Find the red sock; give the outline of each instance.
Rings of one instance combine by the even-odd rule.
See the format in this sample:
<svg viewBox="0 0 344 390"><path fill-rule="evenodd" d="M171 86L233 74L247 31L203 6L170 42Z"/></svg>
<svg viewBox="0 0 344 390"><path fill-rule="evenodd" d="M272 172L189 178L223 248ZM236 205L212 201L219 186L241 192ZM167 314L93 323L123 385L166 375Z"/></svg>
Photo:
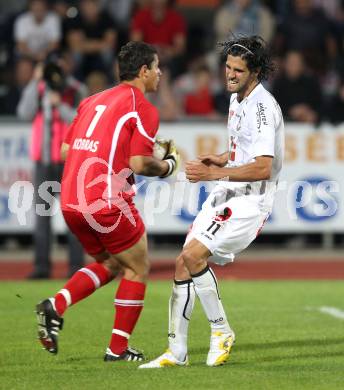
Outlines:
<svg viewBox="0 0 344 390"><path fill-rule="evenodd" d="M116 293L115 300L116 313L115 318L111 341L109 347L114 354L120 354L126 350L128 346L128 340L131 335L143 308L144 296L146 287L144 283L131 281L123 278Z"/></svg>
<svg viewBox="0 0 344 390"><path fill-rule="evenodd" d="M100 263L94 262L76 272L66 284L55 296L55 307L59 316L63 315L68 306L74 304L90 295L98 288L106 284L113 279L111 272Z"/></svg>

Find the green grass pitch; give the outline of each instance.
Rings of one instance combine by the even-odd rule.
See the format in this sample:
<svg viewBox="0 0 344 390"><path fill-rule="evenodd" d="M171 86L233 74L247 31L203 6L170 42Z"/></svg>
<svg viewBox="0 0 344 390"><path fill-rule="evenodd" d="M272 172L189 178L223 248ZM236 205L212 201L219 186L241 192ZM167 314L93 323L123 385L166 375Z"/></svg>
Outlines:
<svg viewBox="0 0 344 390"><path fill-rule="evenodd" d="M228 363L223 367L209 368L205 366L209 337L209 327L198 301L191 321L189 341L190 367L153 370L137 370L138 363L104 363L102 359L111 332L113 320L113 300L115 285L111 283L68 311L65 316L65 327L60 336L60 353L54 356L41 349L36 337L36 320L33 312L36 302L52 294L64 284L60 281L34 282L3 282L0 286L0 389L162 389L251 389L255 390L312 389L344 389L344 320L318 311L324 305L344 310L344 283L340 281L283 281L266 282L228 281L220 280L222 298L232 326L237 333L237 340ZM171 288L171 282L149 282L144 311L130 344L144 351L149 360L164 351L167 345L166 339L168 315L167 304Z"/></svg>

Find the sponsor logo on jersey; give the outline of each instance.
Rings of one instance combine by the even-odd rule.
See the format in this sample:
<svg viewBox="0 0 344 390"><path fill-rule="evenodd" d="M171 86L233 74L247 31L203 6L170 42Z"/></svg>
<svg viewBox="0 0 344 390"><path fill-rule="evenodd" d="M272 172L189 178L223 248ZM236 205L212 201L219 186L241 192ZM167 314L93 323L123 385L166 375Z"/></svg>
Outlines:
<svg viewBox="0 0 344 390"><path fill-rule="evenodd" d="M200 234L210 240L213 240L213 238L206 233L203 232Z"/></svg>
<svg viewBox="0 0 344 390"><path fill-rule="evenodd" d="M218 212L216 216L215 216L213 220L217 222L225 222L230 218L232 214L232 210L230 208L226 207L223 211Z"/></svg>
<svg viewBox="0 0 344 390"><path fill-rule="evenodd" d="M239 118L237 123L236 130L236 131L240 131L241 129L241 123L242 117L240 115L236 114L237 115L235 116Z"/></svg>
<svg viewBox="0 0 344 390"><path fill-rule="evenodd" d="M262 124L266 126L268 125L267 118L265 112L266 107L264 107L263 103L257 103L257 110L256 114L257 126L258 130L260 129Z"/></svg>
<svg viewBox="0 0 344 390"><path fill-rule="evenodd" d="M231 120L234 114L234 111L233 110L229 110L228 118L227 125L229 126Z"/></svg>

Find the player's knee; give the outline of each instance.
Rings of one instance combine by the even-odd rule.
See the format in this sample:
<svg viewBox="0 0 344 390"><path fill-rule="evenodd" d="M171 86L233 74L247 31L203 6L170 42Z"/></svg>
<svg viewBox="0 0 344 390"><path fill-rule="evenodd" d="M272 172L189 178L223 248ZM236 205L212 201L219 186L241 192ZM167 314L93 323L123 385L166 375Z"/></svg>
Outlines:
<svg viewBox="0 0 344 390"><path fill-rule="evenodd" d="M178 280L183 280L190 279L190 275L188 270L184 262L182 255L179 255L176 259L175 275L175 279Z"/></svg>
<svg viewBox="0 0 344 390"><path fill-rule="evenodd" d="M146 277L147 279L150 269L150 262L149 262L148 258L143 258L140 262L130 269L137 275L137 277L145 279Z"/></svg>
<svg viewBox="0 0 344 390"><path fill-rule="evenodd" d="M180 268L185 267L184 259L182 253L176 258L176 268Z"/></svg>
<svg viewBox="0 0 344 390"><path fill-rule="evenodd" d="M179 261L183 261L184 264L190 273L194 273L196 268L197 269L198 269L204 261L203 259L200 259L195 256L192 251L188 249L184 249L181 254L180 257L183 258Z"/></svg>
<svg viewBox="0 0 344 390"><path fill-rule="evenodd" d="M143 276L147 277L149 273L150 269L150 262L147 257L143 261L142 266L143 272Z"/></svg>
<svg viewBox="0 0 344 390"><path fill-rule="evenodd" d="M150 267L150 265L147 258L147 260L141 262L140 264L133 267L123 267L123 277L128 280L140 282L145 282L147 279L149 273Z"/></svg>
<svg viewBox="0 0 344 390"><path fill-rule="evenodd" d="M114 277L116 277L119 273L121 271L121 267L118 262L113 260L114 259L108 259L104 261L103 260L102 265L109 270Z"/></svg>

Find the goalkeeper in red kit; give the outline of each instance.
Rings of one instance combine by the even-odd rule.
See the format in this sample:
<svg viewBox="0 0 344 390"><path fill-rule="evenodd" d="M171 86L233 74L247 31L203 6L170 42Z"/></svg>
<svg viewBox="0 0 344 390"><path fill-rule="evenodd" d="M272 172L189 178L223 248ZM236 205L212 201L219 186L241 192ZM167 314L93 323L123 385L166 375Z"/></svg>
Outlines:
<svg viewBox="0 0 344 390"><path fill-rule="evenodd" d="M147 250L147 241L144 224L134 204L135 186L134 173L139 175L169 177L176 169L179 156L171 141L167 145L166 154L162 160L153 157L153 148L159 125L158 110L145 98L144 93L157 90L160 76L159 61L155 48L143 42L130 42L122 47L118 57L120 84L112 88L87 98L80 103L77 115L71 125L61 151L65 158L61 195L61 207L66 223L95 261L77 271L55 296L42 301L36 306L39 340L47 351L56 354L58 350L58 333L62 329L64 312L71 306L90 295L98 288L108 283L120 273L122 278L116 292L114 302L116 310L111 339L104 358L105 361L140 361L144 359L142 353L128 346L128 340L134 329L143 307L147 275L149 270Z"/></svg>

